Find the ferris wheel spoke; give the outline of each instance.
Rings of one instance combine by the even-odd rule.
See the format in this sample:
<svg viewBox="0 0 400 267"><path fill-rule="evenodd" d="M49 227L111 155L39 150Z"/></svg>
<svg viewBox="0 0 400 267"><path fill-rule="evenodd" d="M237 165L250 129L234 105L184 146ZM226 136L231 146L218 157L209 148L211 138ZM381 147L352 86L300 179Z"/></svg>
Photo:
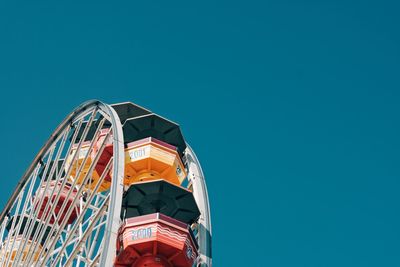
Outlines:
<svg viewBox="0 0 400 267"><path fill-rule="evenodd" d="M103 214L105 210L108 207L106 202L103 205L96 214L93 219L92 223L88 226L83 235L78 238L76 245L71 253L74 256L69 256L66 262L70 262L76 255L80 249L81 247L82 242L87 238L95 224L100 218ZM63 252L64 251L69 243L70 240L72 235L71 235L67 237L66 241L59 251ZM58 255L55 259L53 263L53 264L57 264L58 260L62 260L60 258L61 253L58 253ZM72 229L72 233L73 231L77 229Z"/></svg>
<svg viewBox="0 0 400 267"><path fill-rule="evenodd" d="M99 236L101 232L101 227L103 227L105 225L106 221L105 219L103 222L96 227L94 236L92 241L89 240L90 244L89 245L90 250L89 248L88 254L87 254L89 259L91 258L93 254L97 244L99 240ZM95 258L98 256L99 256L101 250L99 250L98 253Z"/></svg>
<svg viewBox="0 0 400 267"><path fill-rule="evenodd" d="M6 242L2 244L3 246L2 254L3 254L1 258L0 259L0 263L3 263L3 260L6 265L8 258L8 254L10 253L6 253L9 251L10 239L11 238L7 238ZM10 237L10 233L14 233L15 221L11 221L11 226L8 231L9 231L9 235ZM19 206L21 202L22 197L20 196L18 196L18 200L16 209L19 210Z"/></svg>
<svg viewBox="0 0 400 267"><path fill-rule="evenodd" d="M93 199L95 197L96 193L105 177L107 172L105 171L104 171L101 176L96 185L96 186L90 194L86 204L84 208L84 210L86 210ZM71 230L72 232L76 231L77 228L79 224L83 218L84 214L80 214ZM113 158L111 158L108 163L106 169L107 171L110 167L112 162L113 162ZM50 249L51 251L54 246L54 240L50 245ZM82 187L84 186L80 187L77 194L80 194L80 191L82 191L84 187ZM96 165L99 156L97 155L98 157L95 158L94 162ZM84 184L88 177L89 176L87 174L83 183ZM103 206L107 203L108 197L104 202ZM47 258L46 256L44 261L45 263L48 257ZM70 215L68 211L66 217ZM56 233L57 236L60 233ZM89 170L88 174L91 172ZM76 201L75 199L74 202Z"/></svg>
<svg viewBox="0 0 400 267"><path fill-rule="evenodd" d="M30 210L32 212L32 190L30 190L27 196L24 197L25 201L25 205L22 212L17 211L15 214L20 214L23 216L27 213L25 212ZM41 159L42 164L45 164L44 173L43 171L43 176L46 176L49 168L50 164L54 151L55 146L51 146L53 147L43 156L47 162L45 163ZM18 265L23 253L20 252L24 250L27 243L28 239L24 237L23 244L18 247L16 253L15 252L16 258L13 264ZM40 164L38 164L35 169L35 170L29 179L31 189L35 185L36 179L38 175L38 171ZM25 226L23 232L22 236L26 236L27 231L32 223L33 217L31 213ZM26 217L21 217L24 219L18 221L18 226L17 233L20 233L20 227ZM59 136L63 136L65 140L65 133ZM27 232L29 233L33 230L31 229ZM60 154L61 150L59 150L58 155ZM16 242L13 242L13 246L14 246ZM59 137L55 140L58 141ZM21 193L25 193L22 190ZM18 219L15 216L14 219ZM13 249L11 247L11 252Z"/></svg>
<svg viewBox="0 0 400 267"><path fill-rule="evenodd" d="M211 266L211 224L207 190L201 168L195 154L186 143L177 124L132 103L123 103L109 106L98 101L90 101L78 107L63 120L50 137L21 178L0 216L0 266L8 267L17 266L37 267L92 266L130 266L144 261L164 263L165 259L175 266ZM149 191L142 196L146 197L158 186L163 186L156 197L172 198L183 190L188 197L170 205L187 206L184 210L193 214L183 216L176 213L152 214L142 214L149 217L122 222L121 214L132 216L139 207L129 203L135 201L134 190L144 190L142 186L148 186ZM162 228L163 232L158 233L151 248L142 248L138 245L129 243L129 229L138 225L145 225L153 215L156 223L168 222L168 231ZM171 245L159 246L161 236L169 231L177 234L181 226L187 231L171 238L178 243L185 239L184 248L180 249ZM143 161L138 158L132 158L135 149L145 146L159 153ZM130 158L125 166L125 156L128 151ZM161 155L169 160L162 162ZM125 175L125 167L130 170ZM124 143L129 145L124 150ZM162 164L168 164L168 169Z"/></svg>
<svg viewBox="0 0 400 267"><path fill-rule="evenodd" d="M46 179L47 171L52 161L53 163L51 167L50 173L48 177L52 177L55 171L57 173L58 162L62 154L68 134L69 134L70 128L65 130L57 137L55 141L56 145L52 147L55 148L58 142L61 142L57 148L57 154L53 160L52 156L54 152L54 149L50 150L53 152L49 156L47 162L50 162L50 164L46 164L46 168L42 176L42 180L40 183L39 188L42 188L42 182L44 183ZM35 206L33 201L32 192L28 196L30 206L30 212L28 216L28 220L23 232L21 236L30 236L33 229L34 228L29 226L33 226L32 222L34 217ZM25 238L22 245L18 249L16 253L17 257L15 261L15 265L19 266L18 265L22 259L23 252L28 242L28 238ZM36 172L31 183L32 187L35 183L36 179L38 175ZM25 216L25 212L22 212L22 216ZM21 223L23 222L23 218L20 222ZM30 230L27 232L25 231Z"/></svg>
<svg viewBox="0 0 400 267"><path fill-rule="evenodd" d="M1 238L0 240L3 240L4 239L5 229L6 231L6 226L8 222L8 217L6 217L4 221L1 223L0 232L0 238ZM0 244L0 251L2 251L3 247L3 244ZM1 264L1 259L0 262ZM1 253L0 254L1 256Z"/></svg>
<svg viewBox="0 0 400 267"><path fill-rule="evenodd" d="M48 174L50 166L51 160L53 159L54 145L50 152L45 152L45 156L47 159L47 164L44 165L44 170L42 174L42 179L39 187L42 187L42 183L44 186L45 184L44 191L48 190L49 185L51 181L48 179L47 183L43 183L46 181L46 177L52 177L55 171L56 174L55 184L61 181L64 182L67 180L61 177L63 167L65 164L65 159L62 163L62 166L60 167L56 164L52 164L50 174ZM57 202L59 198L59 193L54 201L48 201L44 210L44 214L48 214L47 219L44 225L39 225L39 230L34 232L34 237L29 240L32 242L38 241L42 239L44 234L47 227L50 226L49 222L49 218L56 217L55 209L49 207L54 206L49 204ZM25 235L28 228L29 235L32 232L34 224L38 221L32 219L38 216L37 215L38 210L34 208L35 204L39 206L43 205L43 198L32 203L32 199L30 196L29 199L26 203L30 203L30 205L26 204L29 207L24 207L22 214L25 214L25 210L32 212L28 218L27 227L24 229ZM85 121L85 129L80 137L78 144L78 151L86 136L93 120L95 110L89 115L93 116ZM81 116L76 122L78 123L78 127L69 127L71 128L75 128L76 130L73 135L71 143L74 143L85 116ZM34 258L33 259L34 250L32 251L33 246L29 247L25 263L30 264ZM65 144L65 138L68 134L64 133L64 137L54 162L58 162L61 151L63 151L63 147ZM101 119L103 120L98 121L98 129L96 134L94 137L95 139L98 134L99 130L101 129L105 119ZM50 238L53 235L48 235L44 244L45 245L54 238ZM18 254L16 261L20 261L22 252ZM17 208L16 214L21 213L19 205ZM15 233L15 226L12 226L12 232ZM67 156L71 149L70 145L67 152ZM51 195L55 191L55 187L53 187ZM6 245L8 247L10 243L8 239ZM23 221L20 219L19 227ZM74 154L74 160L75 160L77 153ZM19 193L25 193L25 190L23 190ZM26 238L24 243L26 244L28 240ZM18 248L20 251L24 246ZM87 158L87 156L83 163L84 165ZM63 177L68 177L69 173ZM63 187L66 183L61 183ZM94 146L92 141L92 145L90 149ZM65 206L60 209L65 209ZM94 170L90 170L89 173L93 171ZM22 200L21 196L19 199ZM16 231L19 232L18 228ZM15 225L15 222L12 223ZM53 226L57 225L57 223ZM43 252L44 250L40 251Z"/></svg>
<svg viewBox="0 0 400 267"><path fill-rule="evenodd" d="M22 208L21 214L25 214L29 203L30 202L26 200L29 200L31 198L33 189L35 184L39 168L36 168L35 173L34 171L33 179L30 183L28 192L25 198L23 209ZM15 265L18 265L20 257L21 257L21 246L18 246L16 253L17 257L15 261ZM19 233L20 233L22 224L23 224L23 220L20 219L18 223L17 229L16 232ZM10 250L12 252L16 243L17 242L13 242L13 244ZM23 237L26 230L26 228L25 228L22 235ZM22 242L26 242L26 239L25 241ZM10 254L9 257L11 254L10 252Z"/></svg>
<svg viewBox="0 0 400 267"><path fill-rule="evenodd" d="M1 261L3 261L5 258L5 264L7 264L9 260L9 257L7 256L10 256L11 252L7 254L10 241L10 238L8 238L6 242L6 244L4 250L4 256ZM16 209L18 213L22 200L22 195L20 195L18 199L18 203ZM14 231L15 224L15 220L13 220L12 223L11 227L9 231L9 233L13 233ZM24 192L24 191L25 190L21 191Z"/></svg>
<svg viewBox="0 0 400 267"><path fill-rule="evenodd" d="M93 267L97 265L100 258L100 255L102 254L98 253L90 264L89 267Z"/></svg>
<svg viewBox="0 0 400 267"><path fill-rule="evenodd" d="M37 216L39 211L34 207L37 206L41 206L43 202L43 197L40 201L39 205L36 205L39 203L34 203L34 201L32 201L33 197L30 197L31 206L29 215L28 216L28 221L26 225L25 230L28 229L27 233L23 234L23 236L31 236L33 229L34 224L34 220ZM53 177L52 176L55 170L55 167L59 164L55 164L59 161L62 151L64 147L65 141L69 133L70 129L70 128L66 130L59 136L62 136L61 144L58 150L57 155L55 158L49 177ZM40 183L38 188L42 188L44 183L46 182L47 170L47 165L46 168L44 172L43 171L42 179ZM26 238L23 245L20 251L24 251L25 248L28 240L28 238ZM22 259L21 258L21 254L17 260L17 262ZM29 249L28 251L28 255L30 253Z"/></svg>
<svg viewBox="0 0 400 267"><path fill-rule="evenodd" d="M55 222L59 222L62 215L65 218L69 218L74 208L74 204L77 200L76 197L73 201L72 206L71 204L65 212L65 208L67 207L67 202L65 201L58 212L58 216L55 218ZM65 177L69 177L72 171L73 162L75 161L79 153L79 149L82 144L85 137L89 130L91 123L88 123L85 128L84 133L81 138L78 145L78 150L74 153L71 165L69 167L67 173ZM94 142L91 142L89 149L83 160L81 165L77 173L78 178L81 175L83 167L87 161L94 144ZM76 186L77 180L76 178L70 187L66 196L66 200L70 198L75 186ZM51 216L48 216L45 223L44 227L42 227L42 232L39 239L43 238L45 231L49 225L50 220ZM93 171L94 166L97 161L94 161L90 169L85 176L83 184L85 184L90 175ZM45 243L53 236L55 228L52 228L47 236ZM104 119L99 124L96 132L95 137L99 134L101 128L104 122ZM61 194L61 189L57 194L56 199L52 202L56 203L59 201ZM84 188L82 185L76 193L76 196L80 196ZM63 179L60 187L64 188L68 179ZM58 231L59 230L65 227L66 221L65 221L60 224ZM39 259L44 251L43 249L39 254ZM51 210L54 210L56 206L54 204ZM53 187L53 194L56 187ZM56 236L60 234L57 231ZM31 259L33 254L31 254L30 257ZM58 184L58 181L55 182ZM46 211L43 213L46 214ZM50 202L46 203L49 204Z"/></svg>
<svg viewBox="0 0 400 267"><path fill-rule="evenodd" d="M34 203L32 211L35 211L28 217L31 219L39 217L40 211L44 201L47 192L51 183L54 172L60 158L62 152L64 148L65 144L70 128L62 134L61 144L59 144L57 154L53 161L53 164L49 176L47 176L45 171L42 177L42 182L47 184L43 188L43 184L39 185L39 190L43 190L43 196L40 198L39 203ZM35 232L31 241L34 242L40 243L46 231L50 225L50 219L55 208L55 205L51 205L51 199L48 199L42 212L42 216L48 216L44 223L39 223L37 228ZM36 250L35 246L30 246L26 254L26 262L29 264L34 258L35 250ZM28 236L31 236L36 224L36 223L31 223ZM58 184L61 178L62 171L56 178L54 184ZM53 186L50 195L53 195L57 187ZM60 193L61 191L57 192Z"/></svg>
<svg viewBox="0 0 400 267"><path fill-rule="evenodd" d="M122 195L122 183L124 158L122 128L116 112L109 106L97 101L91 101L80 106L69 115L56 129L22 177L0 216L0 266L61 266L73 264L89 266L101 262L109 263L115 250L115 245L104 250L104 239L108 239L107 244L112 242L109 232L116 220L115 214L120 214L120 208L115 200L116 195ZM105 158L102 158L101 165L97 165L100 157L104 151L106 145L110 144ZM112 156L108 158L110 154L110 146L117 161ZM106 175L108 180L103 184ZM107 211L112 204L111 212ZM110 177L114 177L112 182Z"/></svg>
<svg viewBox="0 0 400 267"><path fill-rule="evenodd" d="M100 220L101 216L104 216L104 214L106 210L108 207L108 203L104 203L104 204L93 219L92 223L90 224L83 235L81 239L74 250L71 254L70 258L67 261L65 265L65 266L69 266L72 264L73 260L79 251L82 245L86 240L90 234L97 221Z"/></svg>
<svg viewBox="0 0 400 267"><path fill-rule="evenodd" d="M63 240L59 240L58 242L61 246L58 247L51 252L49 256L49 259L51 259L51 262L54 262L54 258L61 250L65 243L65 247L68 247L74 244L78 241L79 238L78 235L73 235L75 236L74 239L70 240L70 242L66 243L64 237ZM63 254L68 255L68 252L65 250L63 253ZM42 261L41 259L40 261Z"/></svg>

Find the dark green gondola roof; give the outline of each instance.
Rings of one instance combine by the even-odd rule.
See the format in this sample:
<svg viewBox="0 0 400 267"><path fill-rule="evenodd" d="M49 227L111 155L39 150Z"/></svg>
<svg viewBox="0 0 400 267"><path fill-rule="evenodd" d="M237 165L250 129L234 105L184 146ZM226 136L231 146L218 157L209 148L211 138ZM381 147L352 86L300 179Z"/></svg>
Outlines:
<svg viewBox="0 0 400 267"><path fill-rule="evenodd" d="M43 231L44 223L40 221L34 219L28 222L28 217L26 216L16 215L18 216L13 216L8 222L6 226L7 231L10 231L12 224L12 223L15 219L15 224L14 229L16 229L20 220L21 216L23 219L20 230L18 234L19 235L23 235L25 227L32 227L32 222L33 224L33 230L29 238L32 239L37 231ZM40 242L42 246L51 230L51 226L48 226L46 229L41 241ZM28 228L25 232L28 232Z"/></svg>
<svg viewBox="0 0 400 267"><path fill-rule="evenodd" d="M121 214L121 218L123 219L155 213L161 213L168 216L185 223L190 224L196 221L200 215L200 213L193 195L190 191L182 187L170 183L164 180L155 180L155 181L136 183L131 185L123 197Z"/></svg>
<svg viewBox="0 0 400 267"><path fill-rule="evenodd" d="M126 120L123 126L124 142L127 143L139 140L148 137L153 137L157 139L172 145L178 148L178 152L182 158L183 153L186 148L186 144L180 129L179 125L160 116L155 114L150 114L139 117L131 118Z"/></svg>

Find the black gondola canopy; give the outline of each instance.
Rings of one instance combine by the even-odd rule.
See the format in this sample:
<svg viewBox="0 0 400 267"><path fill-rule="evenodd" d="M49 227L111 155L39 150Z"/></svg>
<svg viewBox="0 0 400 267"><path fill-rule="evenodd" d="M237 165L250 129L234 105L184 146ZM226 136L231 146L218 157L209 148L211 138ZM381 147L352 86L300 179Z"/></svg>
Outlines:
<svg viewBox="0 0 400 267"><path fill-rule="evenodd" d="M131 118L126 120L123 126L124 141L127 143L139 140L148 137L153 137L157 139L172 145L178 148L178 152L181 157L183 156L183 153L186 148L186 144L180 129L179 125L162 117L155 114L149 114L141 117Z"/></svg>
<svg viewBox="0 0 400 267"><path fill-rule="evenodd" d="M156 180L154 181L137 183L131 185L127 192L124 194L121 213L121 218L124 219L144 215L156 213L161 213L185 223L190 224L196 221L200 215L200 213L193 195L190 191L182 187L170 183L164 180Z"/></svg>
<svg viewBox="0 0 400 267"><path fill-rule="evenodd" d="M127 119L145 115L151 114L152 112L144 108L130 102L126 102L124 103L120 103L111 105L111 107L115 110L119 117L122 125L123 124L124 124Z"/></svg>
<svg viewBox="0 0 400 267"><path fill-rule="evenodd" d="M28 232L28 229L24 230L26 226L27 227L32 228L32 224L33 226L33 230L32 230L29 238L32 239L37 231L39 231L43 232L44 223L40 221L36 220L29 220L27 216L23 216L22 222L21 225L20 230L17 235L23 235L23 234ZM13 222L15 219L14 228L16 230L20 220L22 216L20 215L16 215L18 216L13 216L8 222L6 226L7 231L10 231ZM43 246L43 244L47 238L47 237L51 230L51 226L47 226L46 230L45 230L41 240L40 242Z"/></svg>

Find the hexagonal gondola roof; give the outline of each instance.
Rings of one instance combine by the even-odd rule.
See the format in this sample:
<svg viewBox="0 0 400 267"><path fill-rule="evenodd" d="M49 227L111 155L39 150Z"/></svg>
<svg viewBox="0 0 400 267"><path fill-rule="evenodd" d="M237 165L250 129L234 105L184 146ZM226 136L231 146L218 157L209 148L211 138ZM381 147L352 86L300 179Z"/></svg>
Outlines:
<svg viewBox="0 0 400 267"><path fill-rule="evenodd" d="M153 137L174 146L178 148L178 152L181 157L183 156L183 153L186 148L186 144L181 131L179 125L156 114L148 114L140 117L132 118L126 120L123 126L124 139L125 143L129 143L135 141L148 137Z"/></svg>
<svg viewBox="0 0 400 267"><path fill-rule="evenodd" d="M123 197L121 215L122 219L138 216L156 213L161 213L184 223L190 224L196 221L200 215L200 212L198 208L192 192L184 188L173 184L161 179L153 181L136 183L131 185L129 189L125 192Z"/></svg>

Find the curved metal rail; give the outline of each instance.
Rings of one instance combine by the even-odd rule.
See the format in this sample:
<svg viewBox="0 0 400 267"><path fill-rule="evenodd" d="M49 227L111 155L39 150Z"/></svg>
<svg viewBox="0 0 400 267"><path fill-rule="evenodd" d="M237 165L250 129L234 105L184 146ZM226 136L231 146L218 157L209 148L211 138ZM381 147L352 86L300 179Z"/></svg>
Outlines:
<svg viewBox="0 0 400 267"><path fill-rule="evenodd" d="M120 119L113 108L97 100L84 103L67 116L50 137L20 180L0 216L0 266L112 266L116 253L117 232L121 223L120 216L122 196L124 191L123 179L124 175L124 139ZM200 163L191 147L188 144L185 153L185 164L188 170L188 180L201 213L198 223L192 227L196 228L196 238L199 244L199 253L198 266L212 267L212 233L209 200L204 176ZM104 170L97 181L93 182L91 178L95 167L108 141L113 144L113 157L108 161ZM55 216L55 204L61 196L56 187L50 188L51 181L62 188L66 185L71 187L66 197L76 196L71 206L64 203L60 210L65 217ZM104 191L98 191L108 172L112 172L111 189ZM36 197L40 189L47 193L49 189L56 199L46 202ZM104 128L109 131L95 154L94 143ZM82 160L77 165L75 174L71 176L72 162L67 166L65 159L69 155L73 163ZM67 218L74 212L78 213L74 223L68 223ZM92 161L85 173L83 166L87 163L90 153ZM37 207L43 207L44 217L38 218L39 213ZM29 237L16 242L18 236ZM51 218L56 218L56 223L51 223ZM16 251L15 256L11 256L11 251ZM82 177L82 181L72 178ZM86 183L91 189L87 190ZM41 249L36 248L40 245Z"/></svg>
<svg viewBox="0 0 400 267"><path fill-rule="evenodd" d="M188 178L192 185L193 189L193 193L200 211L201 213L198 224L198 235L197 237L199 245L200 262L200 266L211 267L212 265L212 236L211 217L210 208L207 189L203 172L199 161L196 155L191 147L187 144L186 154L185 152L188 169Z"/></svg>
<svg viewBox="0 0 400 267"><path fill-rule="evenodd" d="M121 123L113 108L97 100L92 100L84 103L67 116L50 137L20 180L0 216L0 237L2 242L0 248L0 266L29 266L33 264L37 266L96 266L112 266L114 261L118 227L120 223L120 213L123 189L124 158L123 137ZM113 142L113 155L108 161L105 168L97 181L93 182L91 176L107 142ZM70 188L65 192L67 199L72 199L72 204L65 202L57 213L55 207L60 198L60 188ZM96 139L106 124L108 131L96 153L93 148ZM112 171L111 189L104 191L98 191L108 172ZM83 155L74 177L83 177L81 181L71 178L72 165ZM88 170L84 171L84 165L88 162L89 154L93 159ZM51 200L45 198L46 193L40 198L39 191L50 192ZM75 222L71 224L67 220L75 212L77 216ZM68 156L72 157L72 162L68 167L64 158ZM87 142L91 143L84 150L81 145ZM43 207L41 216L38 207ZM90 191L86 185L92 186Z"/></svg>

